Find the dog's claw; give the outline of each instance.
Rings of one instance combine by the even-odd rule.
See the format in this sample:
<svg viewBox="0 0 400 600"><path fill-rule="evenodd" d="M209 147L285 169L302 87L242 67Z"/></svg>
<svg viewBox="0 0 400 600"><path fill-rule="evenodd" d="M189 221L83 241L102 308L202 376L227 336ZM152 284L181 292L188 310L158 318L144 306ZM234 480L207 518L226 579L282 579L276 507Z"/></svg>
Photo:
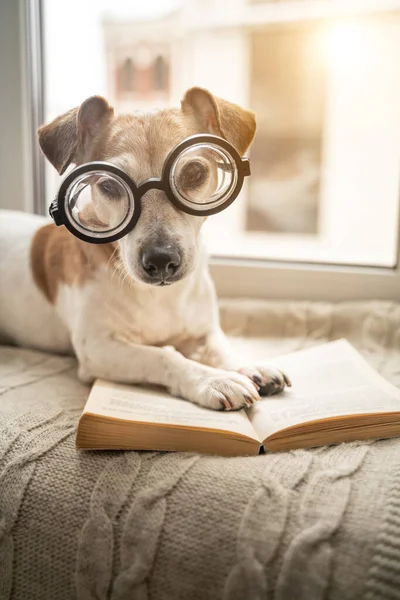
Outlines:
<svg viewBox="0 0 400 600"><path fill-rule="evenodd" d="M291 381L288 376L284 373L282 373L283 377L285 382L288 387L292 387L292 385Z"/></svg>
<svg viewBox="0 0 400 600"><path fill-rule="evenodd" d="M248 395L244 395L244 396L247 406L250 406L256 401Z"/></svg>
<svg viewBox="0 0 400 600"><path fill-rule="evenodd" d="M231 410L232 408L232 406L228 399L227 400L226 398L222 400L222 403L225 409L227 410Z"/></svg>
<svg viewBox="0 0 400 600"><path fill-rule="evenodd" d="M258 386L259 389L262 385L262 380L260 376L256 375L255 374L252 378L253 382Z"/></svg>
<svg viewBox="0 0 400 600"><path fill-rule="evenodd" d="M244 368L240 370L241 373L246 374L249 379L258 387L259 396L271 396L280 393L286 386L291 387L290 379L282 372L278 369L271 368L266 366L257 366L254 368Z"/></svg>

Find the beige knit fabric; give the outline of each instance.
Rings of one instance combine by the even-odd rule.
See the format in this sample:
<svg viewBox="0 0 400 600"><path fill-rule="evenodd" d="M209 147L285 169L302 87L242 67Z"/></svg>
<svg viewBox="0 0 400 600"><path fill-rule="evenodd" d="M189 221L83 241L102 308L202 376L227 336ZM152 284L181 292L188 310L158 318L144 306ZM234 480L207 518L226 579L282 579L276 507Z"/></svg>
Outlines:
<svg viewBox="0 0 400 600"><path fill-rule="evenodd" d="M75 360L26 350L4 347L0 349L0 600L263 600L384 600L400 599L400 440L357 443L322 449L265 455L253 458L225 458L178 454L119 452L76 452L74 445L76 423L89 389L77 382ZM261 359L327 340L346 336L380 372L400 387L400 305L386 303L328 304L247 302L225 301L221 303L222 324L230 334L240 336L232 341L240 351Z"/></svg>

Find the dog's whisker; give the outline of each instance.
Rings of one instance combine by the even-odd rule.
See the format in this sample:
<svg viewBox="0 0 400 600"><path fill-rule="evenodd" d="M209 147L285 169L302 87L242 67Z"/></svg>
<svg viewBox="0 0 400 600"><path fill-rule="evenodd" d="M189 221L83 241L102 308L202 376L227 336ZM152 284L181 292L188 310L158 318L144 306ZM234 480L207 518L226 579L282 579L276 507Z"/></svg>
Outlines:
<svg viewBox="0 0 400 600"><path fill-rule="evenodd" d="M116 247L113 251L108 261L108 265L112 262L118 250L118 247Z"/></svg>
<svg viewBox="0 0 400 600"><path fill-rule="evenodd" d="M111 280L115 280L114 279L116 275L118 278L117 283L119 283L122 287L124 284L126 279L129 275L129 273L125 267L121 259L119 257L118 260L114 262L114 268L111 275Z"/></svg>
<svg viewBox="0 0 400 600"><path fill-rule="evenodd" d="M118 261L120 261L120 260L119 256L117 260L116 259L117 254L118 250L118 247L116 247L113 251L110 257L107 262L107 267L110 267L115 261L118 265Z"/></svg>
<svg viewBox="0 0 400 600"><path fill-rule="evenodd" d="M124 275L122 281L122 285L124 285L126 281L129 277L129 274L127 270L125 268L124 270Z"/></svg>
<svg viewBox="0 0 400 600"><path fill-rule="evenodd" d="M117 282L118 283L120 283L122 275L121 270L122 272L121 265L119 264L120 263L116 264L113 270L111 278L113 280L116 275L118 277Z"/></svg>

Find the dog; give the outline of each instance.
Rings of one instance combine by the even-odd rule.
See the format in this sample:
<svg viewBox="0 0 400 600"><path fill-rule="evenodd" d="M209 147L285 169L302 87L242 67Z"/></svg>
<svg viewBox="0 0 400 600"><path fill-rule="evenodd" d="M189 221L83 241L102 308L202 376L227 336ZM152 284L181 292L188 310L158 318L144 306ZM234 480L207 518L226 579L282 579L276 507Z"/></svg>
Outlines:
<svg viewBox="0 0 400 600"><path fill-rule="evenodd" d="M235 410L250 406L260 398L260 391L269 394L281 392L291 382L283 372L268 365L249 365L240 357L234 356L220 327L216 294L208 271L207 256L201 237L201 228L206 218L181 212L168 201L163 191L154 189L147 192L136 227L120 240L105 244L91 244L77 238L64 227L58 227L43 217L8 211L1 213L0 238L0 338L2 342L51 352L76 354L79 378L87 384L98 378L129 384L155 384L165 387L170 393L210 409ZM61 175L69 166L100 160L118 165L136 182L159 176L166 156L173 146L191 134L210 133L226 139L243 155L251 144L256 130L254 113L213 95L207 90L195 87L185 93L179 109L171 108L148 113L117 115L104 98L96 96L39 128L38 137L42 152ZM150 256L151 270L145 263L143 256Z"/></svg>

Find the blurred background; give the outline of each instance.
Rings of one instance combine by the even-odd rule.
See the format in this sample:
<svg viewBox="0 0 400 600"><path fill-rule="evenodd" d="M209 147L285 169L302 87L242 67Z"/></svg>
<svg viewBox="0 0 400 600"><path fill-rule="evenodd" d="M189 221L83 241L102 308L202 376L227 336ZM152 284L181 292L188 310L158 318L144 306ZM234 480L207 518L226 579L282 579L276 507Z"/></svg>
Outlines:
<svg viewBox="0 0 400 600"><path fill-rule="evenodd" d="M185 90L194 84L206 87L216 94L257 112L258 131L250 152L252 176L234 206L208 221L205 233L210 250L215 255L392 267L396 263L398 230L400 142L400 70L397 65L400 47L400 7L393 3L345 0L148 0L142 3L118 0L44 0L45 117L47 121L81 103L90 94L104 94L118 111L132 111L179 104ZM46 167L47 200L51 201L59 181L52 167Z"/></svg>
<svg viewBox="0 0 400 600"><path fill-rule="evenodd" d="M286 295L311 294L310 280L314 296L400 296L399 243L400 123L400 0L145 0L0 0L0 73L3 85L0 97L0 206L45 213L61 181L53 168L44 162L38 146L36 128L76 106L92 94L104 94L118 111L131 111L178 105L186 89L194 85L204 86L217 95L257 112L257 134L249 152L253 171L237 200L225 211L207 220L204 232L212 258L213 274L227 293L236 292L238 277L246 277L247 293ZM343 276L353 269L349 284Z"/></svg>

